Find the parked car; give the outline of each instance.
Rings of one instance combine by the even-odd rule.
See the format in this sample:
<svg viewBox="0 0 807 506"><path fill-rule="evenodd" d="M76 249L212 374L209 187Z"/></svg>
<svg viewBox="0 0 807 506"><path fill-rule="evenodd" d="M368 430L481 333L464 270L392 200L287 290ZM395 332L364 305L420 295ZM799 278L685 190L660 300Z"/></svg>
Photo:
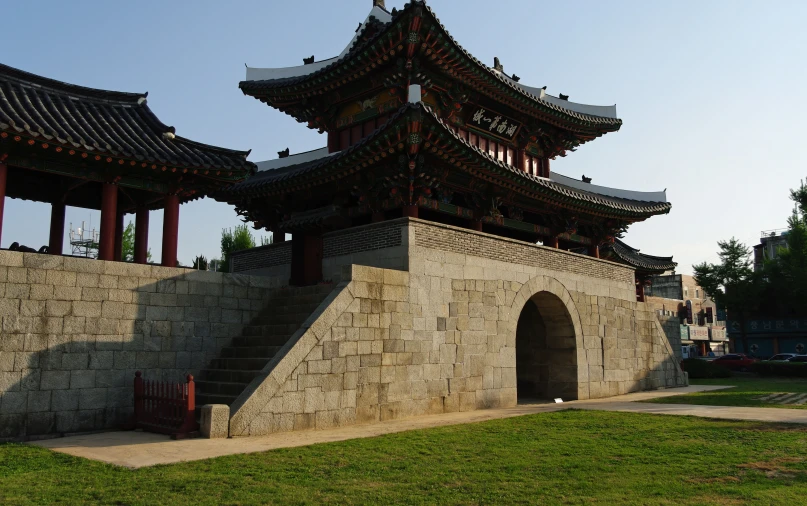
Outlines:
<svg viewBox="0 0 807 506"><path fill-rule="evenodd" d="M773 356L766 360L769 361L775 361L779 362L788 361L792 358L797 356L797 354L793 353L781 353Z"/></svg>
<svg viewBox="0 0 807 506"><path fill-rule="evenodd" d="M743 372L750 370L751 366L759 360L747 356L747 355L738 353L728 354L718 357L713 360L713 364L717 364L732 370L737 370Z"/></svg>
<svg viewBox="0 0 807 506"><path fill-rule="evenodd" d="M807 355L795 355L789 359L788 362L793 363L807 363Z"/></svg>

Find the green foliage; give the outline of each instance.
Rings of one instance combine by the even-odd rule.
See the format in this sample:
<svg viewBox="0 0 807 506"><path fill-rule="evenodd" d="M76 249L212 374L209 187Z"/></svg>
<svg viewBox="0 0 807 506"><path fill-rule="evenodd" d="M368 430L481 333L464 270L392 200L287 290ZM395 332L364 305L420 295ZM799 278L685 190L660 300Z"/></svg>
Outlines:
<svg viewBox="0 0 807 506"><path fill-rule="evenodd" d="M775 362L770 362L762 361L753 364L752 370L761 376L766 377L792 377L807 378L807 363Z"/></svg>
<svg viewBox="0 0 807 506"><path fill-rule="evenodd" d="M763 288L762 277L751 269L750 251L747 246L734 238L728 241L718 241L720 263L716 264L703 263L693 266L695 280L715 302L718 308L725 308L733 320L738 320L741 324L741 336L744 350L749 349L745 332L745 321L751 313L759 304Z"/></svg>
<svg viewBox="0 0 807 506"><path fill-rule="evenodd" d="M208 270L208 262L205 256L203 255L199 255L194 259L192 267L195 269L200 270Z"/></svg>
<svg viewBox="0 0 807 506"><path fill-rule="evenodd" d="M129 469L59 453L29 444L0 444L0 504L169 504L174 505L269 504L599 504L604 505L803 504L807 493L805 432L792 426L746 421L712 420L690 417L570 410L392 434L373 437L135 469Z"/></svg>
<svg viewBox="0 0 807 506"><path fill-rule="evenodd" d="M129 221L123 232L122 247L122 256L123 261L130 262L134 262L135 226L133 222ZM147 252L147 262L152 262L151 248L149 248Z"/></svg>
<svg viewBox="0 0 807 506"><path fill-rule="evenodd" d="M230 255L235 252L256 247L255 241L247 225L243 224L230 229L223 229L222 232L221 246L222 260L220 272L230 272Z"/></svg>
<svg viewBox="0 0 807 506"><path fill-rule="evenodd" d="M682 363L683 368L688 374L690 379L723 378L731 377L731 371L727 368L709 361L696 358L692 358L688 359L684 359Z"/></svg>
<svg viewBox="0 0 807 506"><path fill-rule="evenodd" d="M802 182L799 188L791 191L790 198L796 203L792 214L788 220L788 231L786 237L787 247L779 250L775 259L765 262L765 276L769 283L767 298L774 311L780 314L802 316L807 305L807 186Z"/></svg>

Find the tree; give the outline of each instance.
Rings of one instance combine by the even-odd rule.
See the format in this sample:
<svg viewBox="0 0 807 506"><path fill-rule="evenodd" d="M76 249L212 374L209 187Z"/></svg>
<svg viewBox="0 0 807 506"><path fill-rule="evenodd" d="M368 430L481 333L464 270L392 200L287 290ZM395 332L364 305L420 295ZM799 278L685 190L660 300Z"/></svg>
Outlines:
<svg viewBox="0 0 807 506"><path fill-rule="evenodd" d="M769 282L770 288L767 298L780 314L802 316L797 313L804 311L807 306L807 186L802 182L799 188L791 191L790 198L796 204L792 214L788 220L788 229L786 237L787 246L780 249L774 259L766 261L764 270L766 278Z"/></svg>
<svg viewBox="0 0 807 506"><path fill-rule="evenodd" d="M724 308L733 319L739 322L743 351L748 353L749 349L746 331L746 322L752 311L758 306L763 287L761 277L751 269L750 250L746 245L733 238L730 241L718 241L720 262L716 264L703 263L693 266L695 280L716 303L718 308Z"/></svg>
<svg viewBox="0 0 807 506"><path fill-rule="evenodd" d="M220 272L230 272L230 266L231 254L237 251L254 248L256 245L255 241L246 224L237 226L233 229L223 229L222 232L221 246L222 260L220 268Z"/></svg>
<svg viewBox="0 0 807 506"><path fill-rule="evenodd" d="M193 269L202 270L208 270L208 261L204 255L199 255L194 259L192 267Z"/></svg>
<svg viewBox="0 0 807 506"><path fill-rule="evenodd" d="M122 260L128 262L134 262L135 225L130 220L123 232L122 247ZM152 257L150 248L149 247L146 257L147 262L152 262Z"/></svg>

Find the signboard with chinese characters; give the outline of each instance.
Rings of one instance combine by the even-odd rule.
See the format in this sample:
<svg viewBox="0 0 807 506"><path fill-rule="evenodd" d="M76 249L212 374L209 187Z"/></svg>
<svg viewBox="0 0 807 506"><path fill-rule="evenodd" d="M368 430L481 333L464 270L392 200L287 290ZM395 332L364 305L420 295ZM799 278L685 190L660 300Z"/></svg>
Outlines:
<svg viewBox="0 0 807 506"><path fill-rule="evenodd" d="M709 328L709 332L711 341L724 341L728 340L725 329L712 327L713 328Z"/></svg>
<svg viewBox="0 0 807 506"><path fill-rule="evenodd" d="M690 340L709 340L709 331L708 327L691 326L687 326Z"/></svg>
<svg viewBox="0 0 807 506"><path fill-rule="evenodd" d="M807 317L801 317L799 318L761 319L750 320L746 322L746 334L793 333L807 335ZM732 336L739 336L741 331L740 322L731 320L727 322L728 333Z"/></svg>
<svg viewBox="0 0 807 506"><path fill-rule="evenodd" d="M512 141L515 137L522 124L502 115L482 107L477 106L469 116L466 121L466 125L476 130L498 137Z"/></svg>
<svg viewBox="0 0 807 506"><path fill-rule="evenodd" d="M692 304L691 300L687 300L686 303L686 319L688 324L693 324L693 313Z"/></svg>

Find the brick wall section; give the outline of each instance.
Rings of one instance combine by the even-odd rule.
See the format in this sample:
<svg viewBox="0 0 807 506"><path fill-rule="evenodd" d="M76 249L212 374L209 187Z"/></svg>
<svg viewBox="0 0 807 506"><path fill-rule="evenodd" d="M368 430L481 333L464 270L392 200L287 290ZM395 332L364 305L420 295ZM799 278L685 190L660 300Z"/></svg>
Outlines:
<svg viewBox="0 0 807 506"><path fill-rule="evenodd" d="M404 223L401 219L329 233L324 236L324 257L326 258L401 246Z"/></svg>
<svg viewBox="0 0 807 506"><path fill-rule="evenodd" d="M291 262L291 242L286 242L282 243L272 244L236 252L231 255L231 264L232 272L237 273L288 264Z"/></svg>
<svg viewBox="0 0 807 506"><path fill-rule="evenodd" d="M271 279L209 272L25 253L0 251L0 316L3 322L0 337L0 440L110 428L126 420L132 409L132 382L136 370L142 370L148 379L179 381L188 373L194 374L219 352L264 305L269 295Z"/></svg>
<svg viewBox="0 0 807 506"><path fill-rule="evenodd" d="M621 282L633 283L634 277L633 269L611 262L551 248L528 243L465 230L455 227L417 220L411 223L417 246L453 252L495 260L504 260L518 264Z"/></svg>

